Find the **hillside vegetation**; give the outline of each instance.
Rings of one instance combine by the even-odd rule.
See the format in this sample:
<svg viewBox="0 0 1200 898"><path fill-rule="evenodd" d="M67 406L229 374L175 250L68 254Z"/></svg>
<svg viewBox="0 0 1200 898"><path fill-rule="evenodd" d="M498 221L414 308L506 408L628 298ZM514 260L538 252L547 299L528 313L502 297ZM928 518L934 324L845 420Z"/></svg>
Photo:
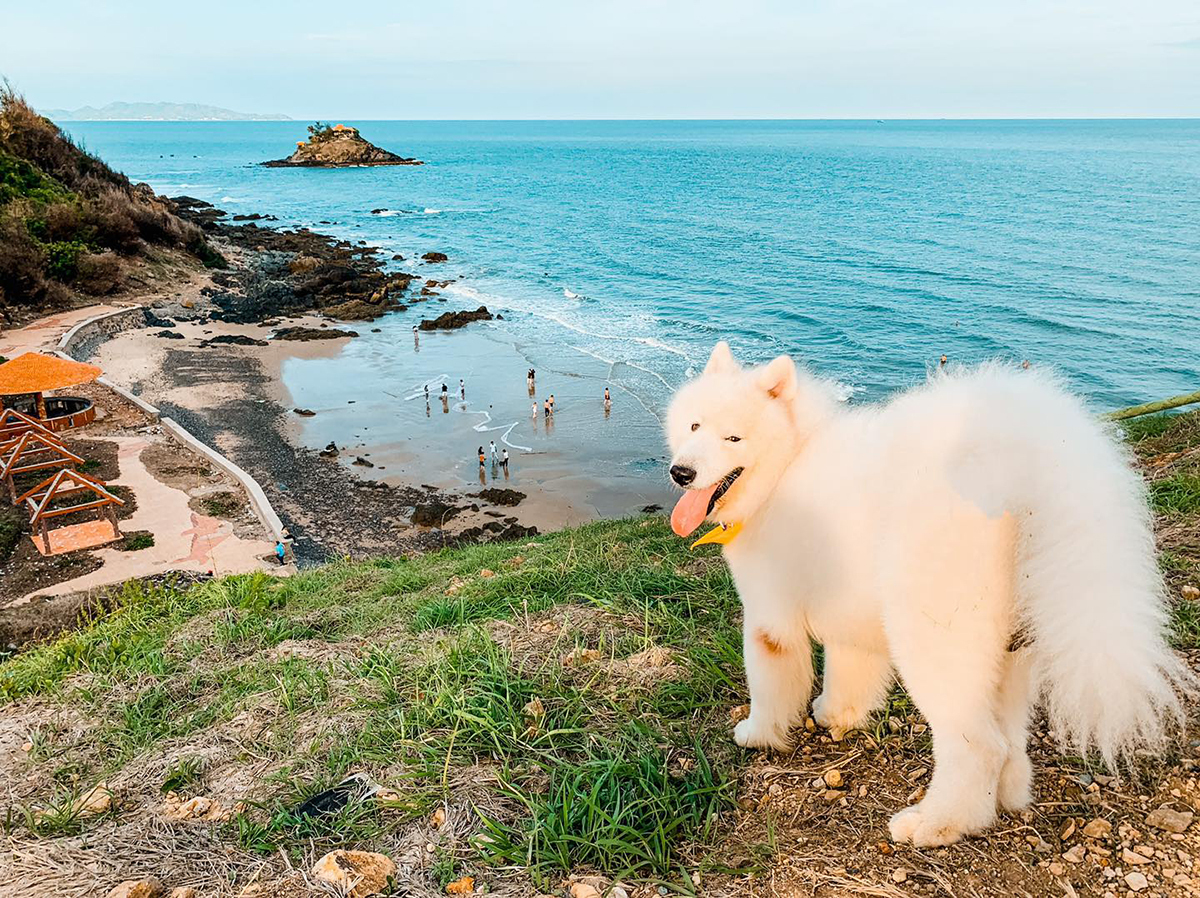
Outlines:
<svg viewBox="0 0 1200 898"><path fill-rule="evenodd" d="M927 784L932 761L928 729L899 687L871 729L837 740L810 724L791 753L743 752L728 736L745 700L738 602L727 570L716 551L689 552L658 517L595 524L518 542L446 550L412 558L333 563L286 579L244 574L188 588L129 584L116 599L116 610L0 664L0 813L10 850L0 849L0 873L23 895L103 895L119 881L148 875L210 895L310 895L304 873L330 848L382 851L397 864L390 894L431 896L465 888L511 895L592 895L584 886L630 895L909 895L1103 894L1113 877L1143 876L1162 894L1187 894L1200 835L1159 828L1151 812L1163 805L1182 818L1199 808L1197 740L1132 780L1115 779L1083 758L1062 757L1043 726L1033 735L1037 804L1027 814L1005 818L991 835L931 853L887 842L885 820ZM1190 591L1200 584L1200 415L1139 420L1129 434L1150 478L1171 589L1175 643L1196 668L1200 623ZM326 814L300 814L301 803L353 773L363 773L384 790Z"/></svg>
<svg viewBox="0 0 1200 898"><path fill-rule="evenodd" d="M74 295L101 296L119 289L128 270L160 251L178 250L209 266L223 267L223 258L209 246L199 228L176 217L170 203L143 185L136 185L81 148L48 119L37 114L20 96L7 87L0 89L0 314L9 319L24 313L71 305Z"/></svg>

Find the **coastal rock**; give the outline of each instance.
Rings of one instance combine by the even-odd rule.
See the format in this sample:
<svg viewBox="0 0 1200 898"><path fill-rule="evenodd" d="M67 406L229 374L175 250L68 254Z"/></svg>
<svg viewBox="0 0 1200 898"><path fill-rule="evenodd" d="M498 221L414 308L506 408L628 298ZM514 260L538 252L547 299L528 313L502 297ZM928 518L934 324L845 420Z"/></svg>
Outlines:
<svg viewBox="0 0 1200 898"><path fill-rule="evenodd" d="M268 345L267 341L255 339L246 335L236 334L224 334L200 342L200 346L223 345L264 346Z"/></svg>
<svg viewBox="0 0 1200 898"><path fill-rule="evenodd" d="M160 338L176 340L180 340L185 339L183 335L177 331L165 330L154 333L154 336Z"/></svg>
<svg viewBox="0 0 1200 898"><path fill-rule="evenodd" d="M434 251L424 253L420 258L427 263L443 263L448 261L448 257L445 253Z"/></svg>
<svg viewBox="0 0 1200 898"><path fill-rule="evenodd" d="M442 329L455 329L463 327L471 322L481 320L492 320L494 316L488 310L485 306L480 306L477 310L471 311L467 310L444 313L437 318L432 320L426 319L421 321L419 325L420 330L427 331Z"/></svg>
<svg viewBox="0 0 1200 898"><path fill-rule="evenodd" d="M273 339L279 341L307 341L357 337L358 333L350 330L313 328L309 327L295 326L280 329L273 334Z"/></svg>
<svg viewBox="0 0 1200 898"><path fill-rule="evenodd" d="M297 407L292 410L296 415L304 417L311 417L316 415L315 411L310 409Z"/></svg>
<svg viewBox="0 0 1200 898"><path fill-rule="evenodd" d="M335 442L331 441L324 449L319 451L318 456L325 458L333 458L339 456L339 451Z"/></svg>
<svg viewBox="0 0 1200 898"><path fill-rule="evenodd" d="M160 317L148 308L145 312L146 325L149 327L170 328L176 327L176 322L170 318Z"/></svg>
<svg viewBox="0 0 1200 898"><path fill-rule="evenodd" d="M495 505L515 507L528 496L524 493L516 490L505 488L488 488L472 495Z"/></svg>
<svg viewBox="0 0 1200 898"><path fill-rule="evenodd" d="M411 519L414 525L428 527L441 527L459 513L460 509L436 499L415 505Z"/></svg>
<svg viewBox="0 0 1200 898"><path fill-rule="evenodd" d="M278 220L276 216L272 215L266 215L258 213L252 213L250 214L236 214L232 216L232 221L256 221L261 220L270 221L274 221Z"/></svg>
<svg viewBox="0 0 1200 898"><path fill-rule="evenodd" d="M374 464L363 456L357 456L351 464L362 467L373 468Z"/></svg>
<svg viewBox="0 0 1200 898"><path fill-rule="evenodd" d="M380 148L361 137L358 129L340 124L331 126L319 122L309 127L310 138L306 141L300 141L292 155L284 159L268 161L261 164L270 167L346 167L396 165L421 165L420 161L413 158L403 157Z"/></svg>

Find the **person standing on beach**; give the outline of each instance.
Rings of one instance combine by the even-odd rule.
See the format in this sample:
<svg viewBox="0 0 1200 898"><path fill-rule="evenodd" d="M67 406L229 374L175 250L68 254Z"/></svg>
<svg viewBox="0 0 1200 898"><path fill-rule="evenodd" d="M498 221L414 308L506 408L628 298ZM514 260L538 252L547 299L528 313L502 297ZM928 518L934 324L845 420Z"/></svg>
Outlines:
<svg viewBox="0 0 1200 898"><path fill-rule="evenodd" d="M412 329L414 340L414 347L419 349L419 332L418 328L415 324Z"/></svg>
<svg viewBox="0 0 1200 898"><path fill-rule="evenodd" d="M502 452L502 456L500 462L500 464L503 469L505 474L508 475L509 454L506 448Z"/></svg>
<svg viewBox="0 0 1200 898"><path fill-rule="evenodd" d="M460 378L460 395L461 399L465 400L465 383L464 379Z"/></svg>
<svg viewBox="0 0 1200 898"><path fill-rule="evenodd" d="M498 458L498 452L497 447L493 439L490 443L490 452L493 462L496 462Z"/></svg>
<svg viewBox="0 0 1200 898"><path fill-rule="evenodd" d="M478 450L478 460L481 471L485 468L486 462L486 458L483 447L479 445Z"/></svg>
<svg viewBox="0 0 1200 898"><path fill-rule="evenodd" d="M606 408L611 407L611 402L610 391L607 385L604 390L604 404Z"/></svg>
<svg viewBox="0 0 1200 898"><path fill-rule="evenodd" d="M546 398L544 405L544 413L546 418L549 419L552 409L550 398Z"/></svg>
<svg viewBox="0 0 1200 898"><path fill-rule="evenodd" d="M531 406L531 417L536 420L538 413L538 405L535 399Z"/></svg>
<svg viewBox="0 0 1200 898"><path fill-rule="evenodd" d="M528 391L531 396L535 394L535 369L529 368L527 374L527 385Z"/></svg>
<svg viewBox="0 0 1200 898"><path fill-rule="evenodd" d="M448 398L448 388L446 383L442 382L441 386L441 390L442 398L444 399Z"/></svg>
<svg viewBox="0 0 1200 898"><path fill-rule="evenodd" d="M553 413L555 409L555 399L554 394L550 394L548 402L549 401L551 413Z"/></svg>

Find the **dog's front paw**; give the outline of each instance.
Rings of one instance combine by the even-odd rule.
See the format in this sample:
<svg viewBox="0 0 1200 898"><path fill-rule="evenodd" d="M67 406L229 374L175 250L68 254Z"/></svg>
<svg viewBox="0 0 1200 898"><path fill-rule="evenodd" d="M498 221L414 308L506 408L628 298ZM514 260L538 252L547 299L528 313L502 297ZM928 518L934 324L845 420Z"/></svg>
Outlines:
<svg viewBox="0 0 1200 898"><path fill-rule="evenodd" d="M889 822L889 832L894 842L910 842L917 847L937 847L953 844L965 836L971 835L986 829L994 815L989 815L988 820L972 821L948 808L934 806L926 800L905 809L892 816Z"/></svg>
<svg viewBox="0 0 1200 898"><path fill-rule="evenodd" d="M764 725L752 715L735 725L733 733L734 741L739 745L746 748L768 748L782 750L788 750L790 746L786 731L773 724Z"/></svg>
<svg viewBox="0 0 1200 898"><path fill-rule="evenodd" d="M862 728L870 720L870 711L864 711L856 707L843 705L837 707L827 694L823 693L813 701L813 719L819 726L838 733L844 733L848 731Z"/></svg>

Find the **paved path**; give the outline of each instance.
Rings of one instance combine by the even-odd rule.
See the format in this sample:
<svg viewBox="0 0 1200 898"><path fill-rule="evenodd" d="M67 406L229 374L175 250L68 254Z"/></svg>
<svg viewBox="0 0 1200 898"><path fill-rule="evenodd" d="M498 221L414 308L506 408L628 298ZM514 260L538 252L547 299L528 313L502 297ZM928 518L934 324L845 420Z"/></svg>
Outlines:
<svg viewBox="0 0 1200 898"><path fill-rule="evenodd" d="M124 306L106 305L95 305L54 314L37 320L17 329L6 330L0 333L0 356L11 359L27 351L38 351L45 352L55 349L59 340L64 334L78 323L94 316L117 310Z"/></svg>
<svg viewBox="0 0 1200 898"><path fill-rule="evenodd" d="M155 535L154 547L128 552L109 547L92 550L105 564L84 576L35 591L39 595L56 595L123 582L128 579L175 570L210 572L219 575L256 570L290 573L295 568L290 565L282 569L263 556L273 559L274 545L268 538L239 538L230 521L198 513L189 506L189 493L159 481L141 461L142 451L166 437L139 434L94 436L84 427L71 436L109 440L117 445L121 475L113 483L127 486L136 496L137 508L133 515L121 521L122 531L148 530ZM10 358L27 351L48 351L54 349L61 336L82 320L120 307L99 305L52 315L0 335L0 355ZM23 604L27 597L11 604Z"/></svg>

